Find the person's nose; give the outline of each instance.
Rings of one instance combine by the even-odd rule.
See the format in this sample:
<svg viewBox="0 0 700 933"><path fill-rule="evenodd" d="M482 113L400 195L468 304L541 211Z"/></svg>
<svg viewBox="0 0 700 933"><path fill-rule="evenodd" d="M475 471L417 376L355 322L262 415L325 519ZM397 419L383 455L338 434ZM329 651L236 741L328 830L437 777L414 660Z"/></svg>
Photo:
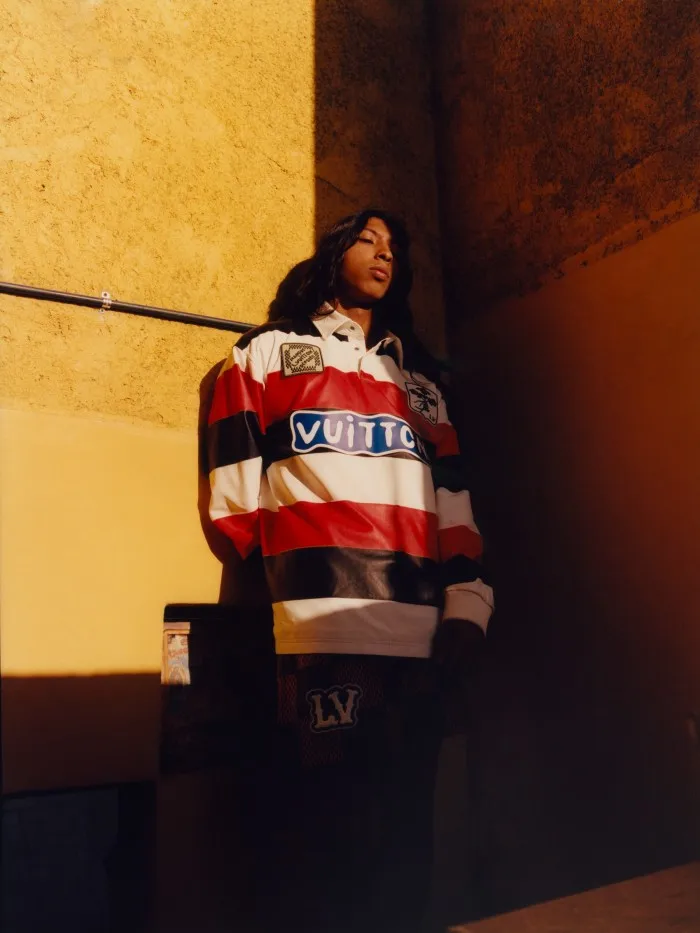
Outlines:
<svg viewBox="0 0 700 933"><path fill-rule="evenodd" d="M380 259L389 264L393 261L393 255L389 246L386 244L379 243L377 249L376 256Z"/></svg>

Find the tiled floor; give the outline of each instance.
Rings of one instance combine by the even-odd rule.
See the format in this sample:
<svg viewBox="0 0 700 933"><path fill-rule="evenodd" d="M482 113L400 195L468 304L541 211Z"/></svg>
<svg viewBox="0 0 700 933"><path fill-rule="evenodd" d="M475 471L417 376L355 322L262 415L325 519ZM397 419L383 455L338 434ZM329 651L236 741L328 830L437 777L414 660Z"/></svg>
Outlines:
<svg viewBox="0 0 700 933"><path fill-rule="evenodd" d="M479 922L451 928L451 933L700 933L700 861L688 865L566 898L541 904L509 914Z"/></svg>

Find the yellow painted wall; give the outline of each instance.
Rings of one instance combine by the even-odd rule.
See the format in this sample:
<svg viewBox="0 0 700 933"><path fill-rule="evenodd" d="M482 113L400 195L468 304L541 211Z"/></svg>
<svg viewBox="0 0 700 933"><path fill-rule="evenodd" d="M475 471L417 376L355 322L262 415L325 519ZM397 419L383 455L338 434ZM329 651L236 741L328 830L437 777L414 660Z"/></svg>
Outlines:
<svg viewBox="0 0 700 933"><path fill-rule="evenodd" d="M2 640L4 676L142 673L159 669L160 641L158 629L143 622L162 615L164 593L171 602L208 601L215 595L219 576L203 535L193 533L192 513L196 514L197 463L196 438L192 432L51 413L4 410L0 415L0 468L2 474L3 502L0 546L3 587L3 609L9 620L24 615L24 625L5 625ZM143 623L134 626L128 617L137 610ZM85 658L78 669L76 656Z"/></svg>
<svg viewBox="0 0 700 933"><path fill-rule="evenodd" d="M3 218L0 240L0 279L93 294L108 289L115 297L253 322L262 321L277 284L291 264L308 254L314 239L314 90L313 5L308 2L98 2L82 0L9 1L0 13L0 184ZM230 349L232 334L45 304L0 297L1 478L0 483L0 646L3 680L3 758L5 791L152 776L157 768L159 639L166 602L216 602L221 572L202 535L197 504L197 433L200 381Z"/></svg>
<svg viewBox="0 0 700 933"><path fill-rule="evenodd" d="M368 201L399 207L397 192L409 190L419 269L418 317L438 348L442 341L439 248L427 77L416 78L427 61L420 0L413 0L397 51L394 5L353 2L335 10L332 24L318 18L321 0L133 0L7 0L0 11L0 279L91 294L108 289L116 298L261 323L279 282L294 263L311 253L319 221ZM206 546L198 513L197 437L202 379L229 351L234 335L175 324L0 296L0 644L4 790L12 791L153 776L157 769L159 652L163 608L168 601L216 602L222 567ZM346 62L347 78L339 97L318 65L336 59ZM407 159L377 143L397 137L398 119ZM348 144L349 123L358 130ZM361 133L362 118L374 129Z"/></svg>
<svg viewBox="0 0 700 933"><path fill-rule="evenodd" d="M0 413L0 578L2 585L3 754L5 791L150 776L157 768L161 623L165 602L215 602L220 572L197 525L197 446L194 432L109 419L99 420L71 414L6 409Z"/></svg>

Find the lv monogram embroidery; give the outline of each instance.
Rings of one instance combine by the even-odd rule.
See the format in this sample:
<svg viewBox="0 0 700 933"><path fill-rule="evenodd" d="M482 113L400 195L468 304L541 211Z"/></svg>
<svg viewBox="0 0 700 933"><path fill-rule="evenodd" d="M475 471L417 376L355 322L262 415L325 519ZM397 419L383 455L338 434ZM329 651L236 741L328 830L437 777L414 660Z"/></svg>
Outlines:
<svg viewBox="0 0 700 933"><path fill-rule="evenodd" d="M286 343L281 346L281 364L283 376L291 376L303 374L323 373L324 365L320 348L316 346L302 343Z"/></svg>
<svg viewBox="0 0 700 933"><path fill-rule="evenodd" d="M334 686L325 690L319 689L309 691L305 696L310 706L310 727L313 732L318 733L354 727L357 723L357 716L359 701L362 696L362 691L359 686L352 684L347 684L343 686Z"/></svg>

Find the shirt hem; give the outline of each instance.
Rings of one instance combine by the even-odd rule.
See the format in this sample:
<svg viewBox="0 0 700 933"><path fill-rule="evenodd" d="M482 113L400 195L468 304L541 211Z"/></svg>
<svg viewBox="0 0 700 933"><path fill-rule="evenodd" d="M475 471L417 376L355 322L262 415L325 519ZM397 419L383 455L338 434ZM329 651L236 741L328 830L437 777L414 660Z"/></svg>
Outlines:
<svg viewBox="0 0 700 933"><path fill-rule="evenodd" d="M287 640L275 641L276 654L281 655L304 654L331 654L370 655L394 657L421 658L425 659L431 657L431 645L422 645L388 642L359 643L350 641L300 640Z"/></svg>

